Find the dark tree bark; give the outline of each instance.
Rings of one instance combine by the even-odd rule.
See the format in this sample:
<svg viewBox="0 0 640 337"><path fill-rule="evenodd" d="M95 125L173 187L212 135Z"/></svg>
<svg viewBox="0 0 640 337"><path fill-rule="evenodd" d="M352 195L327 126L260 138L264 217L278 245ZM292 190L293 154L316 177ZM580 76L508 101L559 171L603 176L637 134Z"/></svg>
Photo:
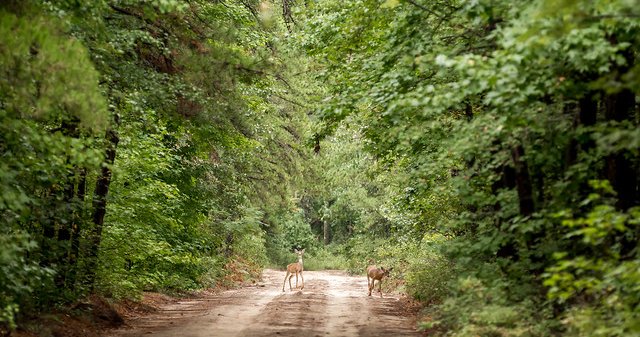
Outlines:
<svg viewBox="0 0 640 337"><path fill-rule="evenodd" d="M565 152L563 166L565 172L573 165L577 162L579 143L575 136L570 139ZM579 119L579 113L574 113L574 112L570 105L564 107L565 114L569 114L573 115L572 129L574 132L578 128L580 124Z"/></svg>
<svg viewBox="0 0 640 337"><path fill-rule="evenodd" d="M634 163L634 155L628 151L619 151L606 157L606 176L612 185L618 196L617 207L622 210L626 210L631 207L639 204L638 192L637 188L638 184L638 178L635 173L636 169ZM604 103L605 107L605 116L608 121L624 122L626 121L634 124L635 103L635 95L631 90L624 88L618 92L605 96ZM627 60L626 65L620 66L617 70L617 77L621 80L622 76L632 68L635 60L633 52L630 48L622 52L623 57ZM612 36L610 39L613 44L617 43L616 37Z"/></svg>
<svg viewBox="0 0 640 337"><path fill-rule="evenodd" d="M109 128L106 133L105 137L108 142L105 158L100 175L97 180L93 200L93 228L89 236L88 261L87 266L86 285L92 290L95 283L95 279L98 254L102 236L102 231L106 212L107 198L111 180L112 172L110 166L114 163L116 155L116 151L119 140L118 134L116 130Z"/></svg>
<svg viewBox="0 0 640 337"><path fill-rule="evenodd" d="M60 222L58 225L57 239L60 246L63 247L63 251L58 253L56 258L59 270L56 276L55 281L58 287L63 287L69 283L67 279L71 266L69 262L70 243L72 234L72 228L77 220L77 211L74 202L74 198L76 194L76 187L78 169L75 164L68 175L63 194L63 199L65 211L63 216L65 221ZM78 118L73 117L69 120L63 121L60 129L63 134L68 137L76 138L80 138L80 131L78 127L80 122ZM70 159L67 157L67 163L70 164Z"/></svg>
<svg viewBox="0 0 640 337"><path fill-rule="evenodd" d="M493 183L491 188L492 194L497 195L500 189L504 189L505 188L510 189L516 187L515 177L515 173L514 168L506 164L502 164L494 169L495 174L501 178ZM500 143L496 139L493 143L494 146L498 146ZM492 151L491 156L497 155L497 151ZM496 205L496 210L500 209L499 205Z"/></svg>
<svg viewBox="0 0 640 337"><path fill-rule="evenodd" d="M620 210L625 211L632 207L640 205L640 197L638 173L638 156L629 150L620 150L605 157L605 176L617 193L616 207ZM605 118L610 121L631 123L637 128L635 93L626 88L624 88L618 92L605 96L604 101ZM640 228L636 227L633 235L619 235L617 240L621 248L620 255L622 259L629 259L637 255L638 243L640 235ZM622 52L622 56L627 60L626 65L618 67L616 75L618 81L624 82L622 78L634 65L635 59L633 50L630 48ZM613 44L617 44L616 37L612 36L610 40Z"/></svg>
<svg viewBox="0 0 640 337"><path fill-rule="evenodd" d="M528 216L534 213L535 209L533 194L533 189L531 179L529 172L528 165L523 158L525 154L524 149L521 144L513 147L511 153L515 168L515 182L518 195L520 212L521 216Z"/></svg>
<svg viewBox="0 0 640 337"><path fill-rule="evenodd" d="M579 99L573 125L573 129L575 130L582 126L586 126L587 127L595 125L597 117L598 107L598 103L595 98L596 92L590 91L585 94L585 96ZM578 154L581 152L587 152L596 145L590 137L581 141L574 137L570 142L567 150L567 154L565 160L565 169L573 165L577 162Z"/></svg>
<svg viewBox="0 0 640 337"><path fill-rule="evenodd" d="M64 286L67 269L67 248L69 247L71 219L73 215L73 198L75 194L75 172L73 169L67 175L63 189L52 187L50 190L50 195L49 199L53 202L52 206L57 209L57 213L43 222L43 237L42 250L43 254L41 263L45 266L57 265L57 272L54 282L60 287ZM64 136L69 137L78 138L80 134L78 129L79 119L74 117L68 120L63 120L60 127L53 130L52 133L61 132ZM61 193L61 204L58 200ZM68 156L67 164L71 163Z"/></svg>
<svg viewBox="0 0 640 337"><path fill-rule="evenodd" d="M574 132L581 127L590 127L596 124L598 113L598 102L597 98L598 92L592 91L587 91L584 96L578 100L577 109L574 120L573 128ZM578 158L581 153L589 153L595 146L595 142L590 134L582 135L579 138L577 134L570 140L564 165L565 171L578 162ZM567 203L572 203L585 198L591 191L588 181L595 178L597 173L589 173L588 177L583 177L579 181L575 181L575 188L577 193L572 200L566 200Z"/></svg>
<svg viewBox="0 0 640 337"><path fill-rule="evenodd" d="M53 220L51 219L46 219L43 223L43 235L46 241L47 240L51 240L55 238L55 224ZM47 245L43 245L43 247L47 247L51 246L48 243Z"/></svg>
<svg viewBox="0 0 640 337"><path fill-rule="evenodd" d="M234 237L233 233L228 233L225 239L225 241L224 254L225 258L230 258L233 252L233 245L235 241L235 237Z"/></svg>
<svg viewBox="0 0 640 337"><path fill-rule="evenodd" d="M586 126L591 126L595 125L597 118L598 103L594 96L595 96L596 92L588 92L584 97L580 99L578 104L579 110L579 124Z"/></svg>
<svg viewBox="0 0 640 337"><path fill-rule="evenodd" d="M491 189L493 195L498 195L502 189L513 189L516 185L515 176L516 176L514 168L508 165L504 164L495 169L495 173L501 178L492 184ZM516 242L510 239L501 245L496 253L496 256L502 258L507 258L516 261L520 259L520 254ZM501 218L497 217L495 224L499 231L503 232L503 236L506 237L510 235L502 229L503 222ZM501 206L499 202L496 202L493 207L496 214L501 210ZM499 144L497 140L494 141L494 145ZM491 154L495 156L495 153Z"/></svg>
<svg viewBox="0 0 640 337"><path fill-rule="evenodd" d="M622 210L626 210L633 206L638 204L637 195L637 190L638 178L635 173L635 169L631 152L625 151L620 151L606 157L606 177L611 182L612 186L617 193L618 199L616 206ZM607 96L605 100L605 116L607 120L620 122L625 121L632 121L635 104L635 95L630 90L624 89L621 92Z"/></svg>
<svg viewBox="0 0 640 337"><path fill-rule="evenodd" d="M590 127L595 125L597 120L598 107L598 103L595 97L597 93L593 92L588 92L585 96L579 100L579 107L578 120L579 124L586 127ZM595 142L590 136L578 145L580 145L579 150L583 152L588 153L591 149L595 147Z"/></svg>
<svg viewBox="0 0 640 337"><path fill-rule="evenodd" d="M291 26L292 24L296 24L292 14L291 8L293 4L294 0L283 0L282 5L282 13L284 21L288 31L290 32L292 31Z"/></svg>
<svg viewBox="0 0 640 337"><path fill-rule="evenodd" d="M315 136L314 134L314 153L317 154L319 153L321 149L320 144L320 137L317 133Z"/></svg>
<svg viewBox="0 0 640 337"><path fill-rule="evenodd" d="M473 109L472 105L468 102L466 102L465 105L465 116L469 122L470 121L473 119Z"/></svg>
<svg viewBox="0 0 640 337"><path fill-rule="evenodd" d="M329 224L327 220L325 219L323 222L323 241L325 246L329 244L330 243Z"/></svg>
<svg viewBox="0 0 640 337"><path fill-rule="evenodd" d="M82 220L82 216L80 216L76 213L73 220L74 220L71 227L71 243L68 257L69 271L66 284L67 288L73 288L76 282L77 266L76 267L79 252L80 242L80 233ZM87 171L85 167L80 169L77 191L77 198L79 203L83 204L85 199L86 191Z"/></svg>
<svg viewBox="0 0 640 337"><path fill-rule="evenodd" d="M76 183L76 174L77 168L74 167L68 175L64 191L64 195L63 199L70 219L74 215L72 202L75 195ZM78 138L80 134L78 127L79 119L73 118L68 121L63 121L60 129L65 136L69 137ZM58 241L68 242L71 237L71 221L59 224L58 233ZM61 263L65 263L63 255L61 256ZM69 163L69 158L67 158L67 163Z"/></svg>

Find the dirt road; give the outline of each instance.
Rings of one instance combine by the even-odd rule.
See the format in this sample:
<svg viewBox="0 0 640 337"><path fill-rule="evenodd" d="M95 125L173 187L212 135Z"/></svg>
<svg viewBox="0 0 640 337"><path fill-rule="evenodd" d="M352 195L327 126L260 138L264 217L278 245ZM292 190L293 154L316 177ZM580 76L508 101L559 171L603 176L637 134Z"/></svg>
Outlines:
<svg viewBox="0 0 640 337"><path fill-rule="evenodd" d="M132 322L128 328L113 331L112 337L151 336L212 337L219 336L302 336L306 337L321 336L421 336L415 329L414 317L407 312L398 298L391 295L380 298L377 293L372 297L367 296L367 281L365 276L349 276L342 272L334 271L305 271L305 289L290 291L287 284L286 293L282 293L283 271L265 270L262 282L255 286L226 291L195 300L179 302L164 308L159 312Z"/></svg>

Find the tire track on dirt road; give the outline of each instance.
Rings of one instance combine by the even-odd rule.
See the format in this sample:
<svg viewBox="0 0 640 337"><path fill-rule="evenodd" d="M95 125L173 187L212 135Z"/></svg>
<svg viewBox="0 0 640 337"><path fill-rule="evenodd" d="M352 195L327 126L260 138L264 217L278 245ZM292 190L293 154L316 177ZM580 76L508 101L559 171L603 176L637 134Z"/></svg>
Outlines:
<svg viewBox="0 0 640 337"><path fill-rule="evenodd" d="M397 298L389 297L367 296L367 287L366 278L362 276L351 276L339 271L305 271L305 290L289 291L287 284L286 293L281 291L284 271L264 270L263 281L260 285L226 291L199 299L186 301L167 306L156 313L131 322L129 328L113 331L109 336L116 337L151 336L168 337L206 337L229 336L246 337L269 336L301 336L310 337L333 336L421 336L415 329L415 316L408 313Z"/></svg>

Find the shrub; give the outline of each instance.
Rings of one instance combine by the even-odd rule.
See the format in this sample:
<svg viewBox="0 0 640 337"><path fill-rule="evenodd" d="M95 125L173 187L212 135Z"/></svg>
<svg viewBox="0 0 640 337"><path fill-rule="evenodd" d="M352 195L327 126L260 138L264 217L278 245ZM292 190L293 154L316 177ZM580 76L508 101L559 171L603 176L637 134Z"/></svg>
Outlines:
<svg viewBox="0 0 640 337"><path fill-rule="evenodd" d="M515 302L510 299L509 290L512 286L497 270L494 279L488 280L483 280L474 276L463 276L452 282L451 287L452 293L440 304L426 307L423 313L424 320L420 323L421 329L430 329L448 336L462 337L485 336L515 337L526 336L548 336L558 323L550 319L552 315L543 303L535 303L529 299L519 302Z"/></svg>
<svg viewBox="0 0 640 337"><path fill-rule="evenodd" d="M27 260L27 254L37 248L36 242L32 240L28 234L20 232L12 233L0 233L0 273L0 328L3 324L13 330L16 326L15 319L21 307L36 305L32 301L32 294L37 288L43 284L50 284L54 273L52 269L44 267L40 267L37 263Z"/></svg>
<svg viewBox="0 0 640 337"><path fill-rule="evenodd" d="M346 270L348 265L347 259L342 255L336 252L337 246L329 245L329 246L316 250L311 254L306 255L304 259L304 270Z"/></svg>
<svg viewBox="0 0 640 337"><path fill-rule="evenodd" d="M426 237L408 256L408 269L405 275L407 291L414 298L424 303L438 302L448 293L448 283L454 275L452 270L453 266L449 260L436 251L435 245L437 241L445 240L440 237L431 236L427 239Z"/></svg>

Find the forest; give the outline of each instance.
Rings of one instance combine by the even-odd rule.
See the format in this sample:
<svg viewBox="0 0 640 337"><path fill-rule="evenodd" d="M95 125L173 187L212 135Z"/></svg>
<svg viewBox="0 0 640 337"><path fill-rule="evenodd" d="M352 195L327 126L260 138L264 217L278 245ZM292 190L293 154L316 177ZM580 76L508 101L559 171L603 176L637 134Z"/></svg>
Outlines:
<svg viewBox="0 0 640 337"><path fill-rule="evenodd" d="M172 294L231 285L259 277L264 267L282 269L295 259L294 249L305 249L305 270L342 269L361 275L370 261L394 267L386 287L415 298L422 306L417 325L430 336L640 336L640 4L639 0L7 0L0 2L0 335L8 335L33 317L96 295L111 301L140 298L147 290Z"/></svg>

